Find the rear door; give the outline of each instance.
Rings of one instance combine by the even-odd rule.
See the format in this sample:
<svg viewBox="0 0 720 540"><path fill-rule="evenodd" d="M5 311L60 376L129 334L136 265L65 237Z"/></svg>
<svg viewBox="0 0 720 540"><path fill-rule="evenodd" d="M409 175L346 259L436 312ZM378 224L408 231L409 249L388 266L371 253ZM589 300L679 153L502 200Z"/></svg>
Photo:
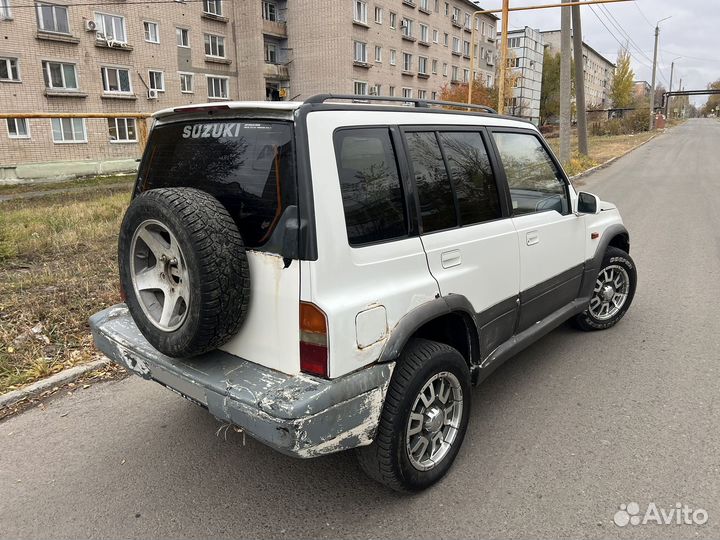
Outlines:
<svg viewBox="0 0 720 540"><path fill-rule="evenodd" d="M516 320L519 273L519 258L516 233L509 212L504 190L499 189L488 149L487 133L481 127L461 128L455 127L416 127L403 129L406 148L417 195L421 236L431 274L437 279L442 296L461 295L471 303L480 331L481 353L484 357L513 334Z"/></svg>
<svg viewBox="0 0 720 540"><path fill-rule="evenodd" d="M584 219L575 215L572 211L568 184L562 171L547 149L539 134L531 130L515 130L493 129L492 133L507 184L512 208L512 220L517 231L517 240L520 256L520 315L518 323L518 332L524 330L574 300L578 295L584 262L586 229Z"/></svg>

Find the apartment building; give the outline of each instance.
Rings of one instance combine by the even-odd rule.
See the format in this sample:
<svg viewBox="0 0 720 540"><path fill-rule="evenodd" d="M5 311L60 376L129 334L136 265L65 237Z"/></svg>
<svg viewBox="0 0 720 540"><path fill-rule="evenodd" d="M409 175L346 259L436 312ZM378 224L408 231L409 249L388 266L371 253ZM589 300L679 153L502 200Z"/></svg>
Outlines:
<svg viewBox="0 0 720 540"><path fill-rule="evenodd" d="M468 0L295 0L208 0L146 1L92 0L80 3L62 0L0 0L0 103L2 112L138 113L201 102L231 100L302 99L316 93L375 94L433 99L444 85L469 81L471 49L476 55L477 74L488 85L494 84L496 17L486 14L476 20L478 43L471 45L471 13L480 8ZM139 154L137 121L131 118L109 119L18 119L0 120L0 166L37 162L134 158Z"/></svg>
<svg viewBox="0 0 720 540"><path fill-rule="evenodd" d="M634 81L633 86L633 93L636 101L649 101L649 97L651 92L651 85L646 81Z"/></svg>
<svg viewBox="0 0 720 540"><path fill-rule="evenodd" d="M526 27L525 28L508 32L508 60L509 66L516 78L510 99L505 112L508 114L526 119L538 126L540 121L540 103L542 80L544 49L543 37L539 30Z"/></svg>
<svg viewBox="0 0 720 540"><path fill-rule="evenodd" d="M611 84L616 65L610 61L583 41L583 56L584 70L585 96L587 109L603 109L611 106L610 93ZM541 32L544 42L553 53L560 53L560 30Z"/></svg>

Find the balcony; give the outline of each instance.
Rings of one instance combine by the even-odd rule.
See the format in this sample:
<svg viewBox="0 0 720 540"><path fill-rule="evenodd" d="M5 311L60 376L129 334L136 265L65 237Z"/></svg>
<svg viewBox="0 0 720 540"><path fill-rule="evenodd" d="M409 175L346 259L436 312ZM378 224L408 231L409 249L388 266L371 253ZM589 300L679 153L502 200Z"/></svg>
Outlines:
<svg viewBox="0 0 720 540"><path fill-rule="evenodd" d="M458 18L454 16L451 17L451 22L453 26L458 28L462 28L463 26L460 22Z"/></svg>
<svg viewBox="0 0 720 540"><path fill-rule="evenodd" d="M419 72L418 71L417 76L419 79L427 79L431 76L427 73L425 72Z"/></svg>
<svg viewBox="0 0 720 540"><path fill-rule="evenodd" d="M403 4L413 8L416 7L416 3L412 0L402 0L402 2Z"/></svg>
<svg viewBox="0 0 720 540"><path fill-rule="evenodd" d="M403 40L411 41L413 42L417 41L417 38L411 35L408 35L403 33L401 37L402 37Z"/></svg>
<svg viewBox="0 0 720 540"><path fill-rule="evenodd" d="M263 74L264 78L268 79L277 80L289 80L289 74L288 67L284 65L276 64L264 63Z"/></svg>
<svg viewBox="0 0 720 540"><path fill-rule="evenodd" d="M262 24L262 32L263 34L275 37L286 38L287 36L287 27L285 21L274 21L263 19Z"/></svg>

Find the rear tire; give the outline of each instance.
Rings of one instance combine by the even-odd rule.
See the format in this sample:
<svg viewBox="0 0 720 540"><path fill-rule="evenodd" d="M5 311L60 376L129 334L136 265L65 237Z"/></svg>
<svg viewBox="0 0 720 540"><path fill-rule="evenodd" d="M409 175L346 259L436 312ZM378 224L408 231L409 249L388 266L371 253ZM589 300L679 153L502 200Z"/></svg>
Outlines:
<svg viewBox="0 0 720 540"><path fill-rule="evenodd" d="M467 428L471 402L470 374L466 361L456 349L444 344L423 339L414 339L406 347L395 369L388 389L375 440L371 445L356 449L360 466L373 479L397 491L418 491L429 487L443 478L450 468L462 444ZM428 442L423 450L423 439Z"/></svg>
<svg viewBox="0 0 720 540"><path fill-rule="evenodd" d="M610 246L607 250L602 262L601 269L594 285L593 294L587 309L573 319L574 326L585 331L603 330L611 327L621 320L631 305L635 293L637 282L637 276L635 264L629 254L620 249Z"/></svg>
<svg viewBox="0 0 720 540"><path fill-rule="evenodd" d="M146 191L133 200L124 217L120 232L118 251L120 277L128 308L138 328L152 346L164 354L174 357L194 356L216 348L228 341L240 328L248 311L250 295L249 266L242 239L235 223L223 205L208 193L192 188L163 188Z"/></svg>

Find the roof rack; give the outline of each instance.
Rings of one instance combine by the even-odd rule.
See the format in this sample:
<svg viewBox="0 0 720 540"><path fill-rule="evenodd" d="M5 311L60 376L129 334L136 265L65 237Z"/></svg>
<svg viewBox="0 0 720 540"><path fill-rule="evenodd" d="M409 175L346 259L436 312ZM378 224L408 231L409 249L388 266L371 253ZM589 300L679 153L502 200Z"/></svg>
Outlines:
<svg viewBox="0 0 720 540"><path fill-rule="evenodd" d="M427 108L431 105L449 106L454 107L477 110L491 114L497 114L496 110L484 105L435 100L418 99L402 97L376 96L370 95L332 94L317 94L306 99L303 103L318 104L322 104L329 100L351 100L356 102L379 101L405 103L407 104L412 103L417 108Z"/></svg>

